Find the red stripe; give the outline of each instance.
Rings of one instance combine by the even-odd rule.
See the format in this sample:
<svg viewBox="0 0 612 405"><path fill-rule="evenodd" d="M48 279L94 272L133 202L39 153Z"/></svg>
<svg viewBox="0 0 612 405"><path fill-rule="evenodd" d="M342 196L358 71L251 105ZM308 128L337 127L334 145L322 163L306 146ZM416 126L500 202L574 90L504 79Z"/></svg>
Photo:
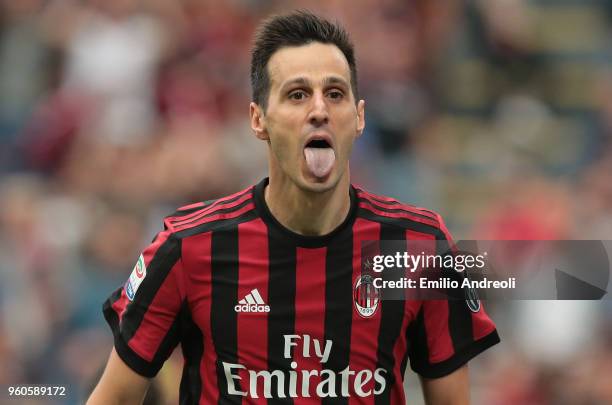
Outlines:
<svg viewBox="0 0 612 405"><path fill-rule="evenodd" d="M437 244L435 235L429 234L407 229L406 231L407 251L410 255L416 256L423 255L434 255L436 252L436 244ZM428 271L430 271L426 264L421 261L417 269L406 271L406 277L415 280L418 286L420 276L426 276ZM416 288L418 289L406 289L405 292L406 293L405 298L411 300L418 300L422 299L423 290Z"/></svg>
<svg viewBox="0 0 612 405"><path fill-rule="evenodd" d="M254 210L254 203L252 202L238 210L227 213L223 213L204 218L199 222L183 225L185 226L175 228L175 232L199 226L204 224L221 220L230 219L238 217L249 211Z"/></svg>
<svg viewBox="0 0 612 405"><path fill-rule="evenodd" d="M382 201L389 202L399 202L395 199L387 196L376 195L369 192L362 188L359 188L358 191L363 194L375 199Z"/></svg>
<svg viewBox="0 0 612 405"><path fill-rule="evenodd" d="M112 308L117 314L120 322L128 304L129 304L129 301L125 292L125 288L121 288L121 295L119 299L114 302L111 306Z"/></svg>
<svg viewBox="0 0 612 405"><path fill-rule="evenodd" d="M182 219L179 221L171 222L174 227L184 225L191 222L196 221L206 216L224 209L227 209L235 207L239 205L253 196L247 193L241 197L237 200L230 203L221 204L213 206L212 205L201 211L198 211L198 215L192 217L188 219Z"/></svg>
<svg viewBox="0 0 612 405"><path fill-rule="evenodd" d="M202 209L183 215L179 215L166 217L170 224L173 224L177 222L185 221L200 215L202 212L207 210L212 207L212 205L216 203L217 201L214 202L209 205L205 205L204 203L200 203L198 204L202 204ZM180 208L179 210L183 209L184 208Z"/></svg>
<svg viewBox="0 0 612 405"><path fill-rule="evenodd" d="M429 212L423 211L417 208L400 203L392 204L391 203L378 201L374 199L368 198L364 196L360 196L361 202L369 202L373 206L377 208L384 209L400 210L417 215L424 216L431 220L436 221L437 217Z"/></svg>
<svg viewBox="0 0 612 405"><path fill-rule="evenodd" d="M183 239L182 245L183 251L183 261L185 268L189 269L186 289L186 293L190 298L190 309L194 321L202 330L204 345L203 354L200 366L200 377L202 381L202 389L199 402L201 404L217 403L219 397L216 366L217 358L211 331L210 322L212 290L211 257L211 245L212 235L210 231Z"/></svg>
<svg viewBox="0 0 612 405"><path fill-rule="evenodd" d="M430 363L434 363L446 360L454 354L454 350L452 340L449 329L449 308L447 300L428 300L423 303L424 317ZM440 216L438 216L440 228L445 235L452 249L454 246L453 241Z"/></svg>
<svg viewBox="0 0 612 405"><path fill-rule="evenodd" d="M373 195L369 193L361 191L363 192L358 193L358 197L362 198L370 202L375 205L385 208L393 208L400 209L417 214L426 216L434 220L437 219L436 215L429 211L421 208L404 204L394 199L386 198L382 199L382 197Z"/></svg>
<svg viewBox="0 0 612 405"><path fill-rule="evenodd" d="M450 249L455 253L457 252L457 248L452 237L452 236L446 226L440 215L438 215L438 217L439 227L444 234L449 244Z"/></svg>
<svg viewBox="0 0 612 405"><path fill-rule="evenodd" d="M472 313L472 326L473 336L474 340L478 340L486 336L495 330L495 325L491 319L487 314L484 308L483 303L481 299L481 310L477 313Z"/></svg>
<svg viewBox="0 0 612 405"><path fill-rule="evenodd" d="M409 241L428 241L435 240L435 235L429 234L407 229L406 232L406 239ZM432 245L429 243L423 245L419 243L418 246L427 246L434 249L429 251L425 251L425 253L435 253L435 245ZM408 245L409 252L415 249L411 247L409 243ZM420 249L418 252L414 252L413 254L420 253Z"/></svg>
<svg viewBox="0 0 612 405"><path fill-rule="evenodd" d="M246 194L252 190L253 186L252 186L247 189L238 192L229 196L221 198L213 202L209 205L203 205L202 209L195 212L190 213L183 216L168 217L168 219L176 221L182 221L191 219L210 209L214 208L214 207L240 195ZM188 209L188 207L196 206L199 204L205 204L201 202L199 203L193 204L189 206L180 208L179 210L184 209Z"/></svg>
<svg viewBox="0 0 612 405"><path fill-rule="evenodd" d="M407 212L391 213L376 209L376 208L371 206L364 202L360 202L358 207L366 209L378 215L386 217L395 218L402 218L429 225L439 229L439 223L423 218L417 217Z"/></svg>
<svg viewBox="0 0 612 405"><path fill-rule="evenodd" d="M197 204L203 204L203 209L183 216L170 217L170 219L174 218L178 219L181 218L181 220L186 219L192 218L198 215L203 211L211 208L219 204L232 199L246 193L250 192L253 188L253 186L248 187L250 188L245 189L233 194L216 200L209 205L205 205L205 203L199 203L193 204L187 207L197 206ZM186 207L183 207L179 209L186 209Z"/></svg>
<svg viewBox="0 0 612 405"><path fill-rule="evenodd" d="M239 270L238 299L241 300L256 288L266 305L269 303L268 296L269 263L268 252L268 241L267 228L263 221L259 219L238 225L239 239ZM251 313L239 312L237 318L238 363L246 366L248 370L267 370L268 314L264 312L258 313ZM248 384L249 378L247 370L242 370L238 373L242 378L242 390L249 392ZM249 398L248 404L266 404L267 400L263 396L263 392L258 392L259 399Z"/></svg>
<svg viewBox="0 0 612 405"><path fill-rule="evenodd" d="M398 338L396 341L393 351L393 356L395 360L393 372L395 379L395 383L391 392L391 404L405 404L405 398L403 384L403 376L401 372L401 366L402 360L405 356L408 348L407 338L405 333L409 320L413 319L409 315L410 300L404 300L404 314L402 324Z"/></svg>
<svg viewBox="0 0 612 405"><path fill-rule="evenodd" d="M400 334L395 344L393 351L393 356L395 360L393 371L396 383L391 393L391 403L396 404L405 403L405 398L403 386L403 376L401 373L401 363L407 353L408 347L407 337L405 332L410 322L414 320L418 312L419 307L418 302L412 299L412 295L410 290L406 289L405 292L404 311L404 315ZM411 255L431 254L435 253L435 236L407 229L405 233L407 242L406 251ZM416 269L414 274L419 274L424 269ZM407 277L412 276L407 273Z"/></svg>
<svg viewBox="0 0 612 405"><path fill-rule="evenodd" d="M370 199L374 199L383 202L388 202L399 203L399 201L398 200L387 196L377 195L372 193L361 187L356 187L356 188L358 192L359 193L365 197L369 197Z"/></svg>
<svg viewBox="0 0 612 405"><path fill-rule="evenodd" d="M152 301L149 305L140 325L128 343L131 349L144 359L151 362L158 350L160 345L175 319L178 316L184 295L184 289L182 285L182 273L181 262L177 261L166 278L163 283L157 291Z"/></svg>
<svg viewBox="0 0 612 405"><path fill-rule="evenodd" d="M449 329L449 309L447 300L431 300L423 302L424 319L430 363L436 363L450 358L454 353L454 351Z"/></svg>
<svg viewBox="0 0 612 405"><path fill-rule="evenodd" d="M407 250L410 255L432 255L436 253L436 239L435 235L429 234L407 229L406 232L406 239L408 242L407 246ZM417 269L418 272L424 269Z"/></svg>
<svg viewBox="0 0 612 405"><path fill-rule="evenodd" d="M314 351L314 339L318 340L321 350L325 348L325 302L326 268L326 247L314 249L298 248L296 254L296 285L295 308L296 317L295 322L295 334L301 337L297 346L293 346L292 356L297 365L297 370L317 370L319 375L309 378L309 388L310 398L301 399L300 403L320 404L321 400L316 397L316 386L321 380L319 376L323 367L319 358ZM302 397L302 373L298 372L297 395ZM304 356L304 349L308 349L308 357ZM305 335L309 335L310 342L305 341Z"/></svg>
<svg viewBox="0 0 612 405"><path fill-rule="evenodd" d="M199 206L204 207L205 203L203 202L197 202L187 205L183 206L178 208L177 211L182 211L189 210L195 208ZM190 213L188 214L192 214L194 213Z"/></svg>
<svg viewBox="0 0 612 405"><path fill-rule="evenodd" d="M365 318L359 315L353 306L352 317L350 355L349 365L351 365L351 369L358 372L361 370L375 370L377 363L378 336L377 332L380 326L381 312L380 308L381 302L376 313L371 318ZM361 274L361 266L362 260L361 253L363 241L380 241L380 224L376 222L371 221L360 218L356 218L353 228L353 287ZM364 398L360 398L354 395L349 398L349 404L375 404L375 398L371 391L374 389L374 379L372 379L361 388L366 392L370 391L370 395Z"/></svg>

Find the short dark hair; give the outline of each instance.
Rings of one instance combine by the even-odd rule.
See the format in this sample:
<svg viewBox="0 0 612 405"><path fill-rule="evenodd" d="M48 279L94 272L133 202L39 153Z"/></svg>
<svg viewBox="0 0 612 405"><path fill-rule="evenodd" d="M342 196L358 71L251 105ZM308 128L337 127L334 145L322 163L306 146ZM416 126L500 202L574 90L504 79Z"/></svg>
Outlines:
<svg viewBox="0 0 612 405"><path fill-rule="evenodd" d="M356 101L358 98L356 62L355 64L354 48L345 29L338 23L333 23L308 11L300 10L288 14L272 16L264 21L257 31L251 59L251 74L252 96L253 101L265 109L270 89L270 79L267 67L268 62L273 54L281 48L306 45L313 42L335 45L344 54L350 69L351 88Z"/></svg>

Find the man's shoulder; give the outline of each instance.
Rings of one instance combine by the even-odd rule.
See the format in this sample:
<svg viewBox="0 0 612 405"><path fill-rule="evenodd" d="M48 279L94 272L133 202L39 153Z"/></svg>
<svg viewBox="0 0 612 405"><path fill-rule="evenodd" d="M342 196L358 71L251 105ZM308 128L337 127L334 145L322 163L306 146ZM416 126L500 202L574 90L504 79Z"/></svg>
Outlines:
<svg viewBox="0 0 612 405"><path fill-rule="evenodd" d="M164 218L164 225L165 229L179 237L189 236L218 229L222 227L238 223L255 215L255 208L253 192L254 186L252 185L233 194L219 198L201 202L194 203L180 207L173 213Z"/></svg>
<svg viewBox="0 0 612 405"><path fill-rule="evenodd" d="M400 227L407 229L430 231L437 236L444 236L448 233L441 215L437 212L433 210L402 202L394 198L370 192L359 186L353 185L356 192L357 203L359 216L364 217L367 219Z"/></svg>

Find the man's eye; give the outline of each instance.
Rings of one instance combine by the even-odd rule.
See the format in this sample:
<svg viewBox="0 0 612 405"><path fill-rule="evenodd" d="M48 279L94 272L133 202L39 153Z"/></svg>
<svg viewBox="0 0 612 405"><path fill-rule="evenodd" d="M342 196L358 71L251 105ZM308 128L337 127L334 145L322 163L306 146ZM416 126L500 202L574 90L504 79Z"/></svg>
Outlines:
<svg viewBox="0 0 612 405"><path fill-rule="evenodd" d="M342 92L337 90L333 90L328 93L328 96L333 99L340 99L343 97L343 93Z"/></svg>
<svg viewBox="0 0 612 405"><path fill-rule="evenodd" d="M302 100L305 98L306 94L302 91L294 91L289 94L289 98L293 100Z"/></svg>

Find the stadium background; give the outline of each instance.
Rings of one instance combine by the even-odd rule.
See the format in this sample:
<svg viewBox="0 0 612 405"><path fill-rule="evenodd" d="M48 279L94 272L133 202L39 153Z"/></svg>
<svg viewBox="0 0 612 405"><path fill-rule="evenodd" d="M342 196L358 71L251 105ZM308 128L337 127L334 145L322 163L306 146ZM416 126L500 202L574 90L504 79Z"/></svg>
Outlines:
<svg viewBox="0 0 612 405"><path fill-rule="evenodd" d="M111 335L100 314L102 300L126 280L140 252L161 225L161 218L178 206L227 194L260 179L265 172L266 147L251 136L247 120L250 91L248 75L250 41L257 22L268 13L304 7L344 22L356 43L362 97L367 101L367 130L356 146L352 167L354 180L374 191L440 211L457 239L612 239L612 0L600 0L272 1L236 0L227 2L196 0L0 0L0 388L19 383L67 385L71 398L56 403L78 403L110 353ZM506 302L488 304L504 342L471 363L474 404L612 404L612 307L609 302ZM175 355L157 379L168 403L175 403L181 362ZM415 377L408 378L410 404L422 402Z"/></svg>

